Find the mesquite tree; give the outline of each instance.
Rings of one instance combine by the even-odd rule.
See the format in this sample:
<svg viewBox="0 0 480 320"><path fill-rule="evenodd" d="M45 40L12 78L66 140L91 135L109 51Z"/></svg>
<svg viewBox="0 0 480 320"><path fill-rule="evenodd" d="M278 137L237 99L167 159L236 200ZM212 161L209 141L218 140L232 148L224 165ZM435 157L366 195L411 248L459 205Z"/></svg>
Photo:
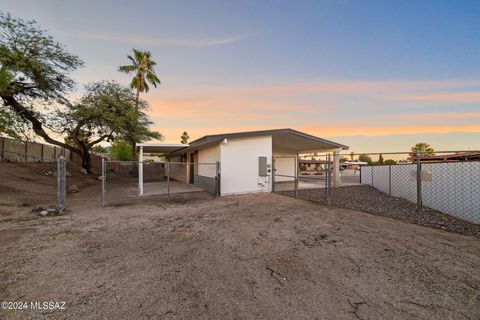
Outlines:
<svg viewBox="0 0 480 320"><path fill-rule="evenodd" d="M69 74L84 64L78 57L70 53L43 30L38 27L35 21L25 21L0 12L0 97L2 102L0 106L1 114L14 114L13 122L27 123L29 129L49 143L65 148L81 156L83 167L90 173L91 169L89 150L96 144L106 140L112 140L118 137L139 141L162 137L157 133L152 132L147 128L151 123L143 111L148 106L142 101L138 102L138 112L136 112L137 99L132 91L113 82L101 82L87 86L85 96L75 103L68 102L68 94L76 85ZM61 140L62 134L70 143ZM8 122L2 121L11 129L12 127Z"/></svg>

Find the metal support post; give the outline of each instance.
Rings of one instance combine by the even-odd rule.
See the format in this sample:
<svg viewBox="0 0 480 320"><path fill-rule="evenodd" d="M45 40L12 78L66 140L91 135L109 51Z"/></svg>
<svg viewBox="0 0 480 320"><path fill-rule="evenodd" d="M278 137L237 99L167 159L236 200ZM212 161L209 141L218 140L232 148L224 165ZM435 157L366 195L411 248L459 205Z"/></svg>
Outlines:
<svg viewBox="0 0 480 320"><path fill-rule="evenodd" d="M139 195L142 196L144 192L143 169L143 148L141 145L140 149L138 166L139 190Z"/></svg>
<svg viewBox="0 0 480 320"><path fill-rule="evenodd" d="M420 153L418 151L417 156L417 173L416 177L417 183L417 210L421 210L422 206L422 177L421 173L422 169L420 157Z"/></svg>
<svg viewBox="0 0 480 320"><path fill-rule="evenodd" d="M102 169L101 174L102 180L102 206L106 206L107 205L106 198L106 178L107 180L106 171L106 162L104 157L102 157Z"/></svg>
<svg viewBox="0 0 480 320"><path fill-rule="evenodd" d="M298 196L298 165L299 167L298 160L298 154L296 154L295 156L294 163L295 161L294 179L294 197L297 198Z"/></svg>

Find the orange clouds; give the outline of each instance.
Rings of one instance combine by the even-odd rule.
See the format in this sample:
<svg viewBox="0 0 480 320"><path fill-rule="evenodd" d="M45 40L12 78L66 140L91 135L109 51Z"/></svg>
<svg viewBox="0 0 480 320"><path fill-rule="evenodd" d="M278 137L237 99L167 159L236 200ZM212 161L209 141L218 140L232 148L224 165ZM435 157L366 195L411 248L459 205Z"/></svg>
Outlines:
<svg viewBox="0 0 480 320"><path fill-rule="evenodd" d="M480 103L480 92L451 92L447 93L436 93L424 95L418 95L401 97L400 99L408 100L413 101L420 101L440 103Z"/></svg>
<svg viewBox="0 0 480 320"><path fill-rule="evenodd" d="M457 105L480 102L480 92L471 91L451 92L458 89L469 90L480 85L480 81L426 81L352 82L312 83L305 84L250 86L194 85L182 87L175 83L175 89L147 96L150 100L151 109L149 113L158 128L166 137L166 142L177 142L179 136L185 129L193 139L208 134L290 127L320 136L338 136L361 135L375 136L397 134L463 132L480 132L480 125L472 124L476 119L480 119L480 112L471 111L471 106L461 110ZM439 102L446 106L444 110L432 106L432 102ZM447 104L453 104L459 111L450 111Z"/></svg>

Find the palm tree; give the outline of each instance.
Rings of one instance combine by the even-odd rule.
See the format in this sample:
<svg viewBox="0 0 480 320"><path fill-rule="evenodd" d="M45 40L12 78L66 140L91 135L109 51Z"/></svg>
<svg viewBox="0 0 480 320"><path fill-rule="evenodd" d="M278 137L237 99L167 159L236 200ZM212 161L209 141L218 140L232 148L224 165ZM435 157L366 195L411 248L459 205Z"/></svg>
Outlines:
<svg viewBox="0 0 480 320"><path fill-rule="evenodd" d="M429 144L424 142L422 142L415 144L416 145L411 148L411 155L415 155L418 153L420 153L425 156L429 156L434 154L434 150Z"/></svg>
<svg viewBox="0 0 480 320"><path fill-rule="evenodd" d="M150 90L149 84L153 85L156 88L160 81L155 72L153 67L157 64L151 58L151 53L148 51L143 51L132 49L134 54L126 56L133 63L130 65L119 66L119 71L128 74L135 73L135 77L133 78L130 85L132 89L136 89L136 107L138 112L138 104L140 92L144 92L146 93Z"/></svg>
<svg viewBox="0 0 480 320"><path fill-rule="evenodd" d="M148 93L151 84L156 88L160 81L155 72L153 67L157 64L151 58L151 53L148 51L144 51L133 49L133 55L127 55L128 59L133 63L129 65L120 66L118 70L121 72L128 74L134 73L135 75L130 84L131 88L136 90L136 100L135 109L138 115L139 109L139 97L141 92ZM132 145L132 151L133 157L135 160L136 150L135 143L138 141L129 141Z"/></svg>

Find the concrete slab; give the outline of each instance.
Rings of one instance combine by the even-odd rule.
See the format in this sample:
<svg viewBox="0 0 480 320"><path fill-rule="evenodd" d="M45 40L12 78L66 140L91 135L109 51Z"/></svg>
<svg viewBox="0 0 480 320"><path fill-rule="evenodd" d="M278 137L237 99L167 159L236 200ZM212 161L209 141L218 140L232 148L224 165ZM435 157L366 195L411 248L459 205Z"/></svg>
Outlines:
<svg viewBox="0 0 480 320"><path fill-rule="evenodd" d="M144 196L161 195L168 194L167 181L162 181L160 182L148 182L144 183ZM170 193L173 194L193 192L205 191L204 190L193 185L192 185L177 181L170 181Z"/></svg>

